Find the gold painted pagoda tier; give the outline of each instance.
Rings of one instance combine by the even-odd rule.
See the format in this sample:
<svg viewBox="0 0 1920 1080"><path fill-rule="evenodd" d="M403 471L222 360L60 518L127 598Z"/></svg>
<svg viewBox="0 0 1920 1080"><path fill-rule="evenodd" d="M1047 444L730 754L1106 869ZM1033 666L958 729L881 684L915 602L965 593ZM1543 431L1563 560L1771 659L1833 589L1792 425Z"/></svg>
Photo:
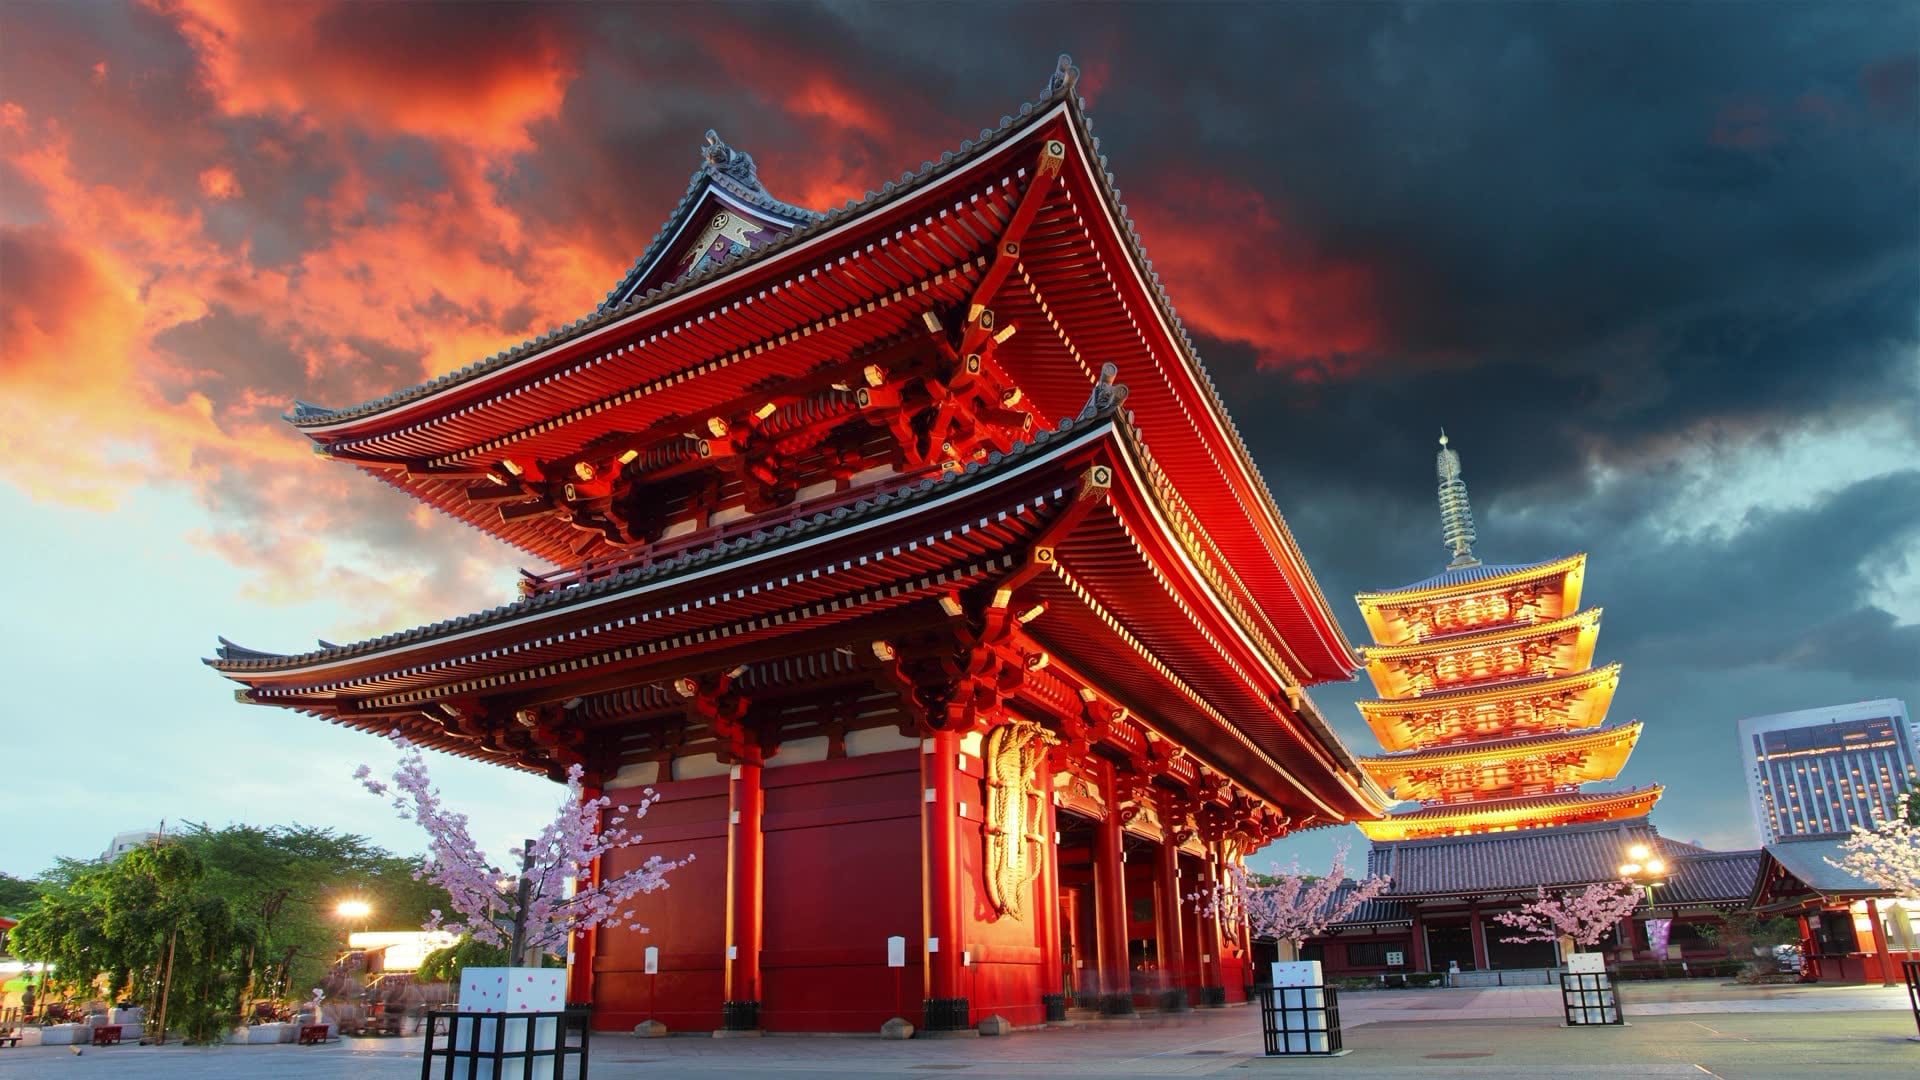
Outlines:
<svg viewBox="0 0 1920 1080"><path fill-rule="evenodd" d="M1366 667L1380 698L1357 705L1387 753L1359 760L1368 773L1397 797L1422 806L1359 825L1375 841L1420 839L1645 816L1662 793L1659 785L1621 791L1581 792L1583 784L1616 779L1642 732L1639 722L1606 727L1604 721L1619 679L1619 664L1592 666L1602 611L1579 608L1587 558L1583 553L1534 564L1484 565L1471 552L1476 537L1459 458L1443 433L1438 461L1443 536L1454 557L1442 573L1401 588L1359 594L1356 599L1376 644L1363 650Z"/></svg>

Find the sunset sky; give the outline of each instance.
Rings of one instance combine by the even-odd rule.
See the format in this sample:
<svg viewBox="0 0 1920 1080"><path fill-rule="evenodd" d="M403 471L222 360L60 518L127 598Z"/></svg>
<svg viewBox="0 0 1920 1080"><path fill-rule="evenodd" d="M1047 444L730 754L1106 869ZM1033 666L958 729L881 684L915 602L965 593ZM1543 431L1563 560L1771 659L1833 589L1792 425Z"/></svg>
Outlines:
<svg viewBox="0 0 1920 1080"><path fill-rule="evenodd" d="M632 263L683 192L707 127L754 155L767 188L790 203L834 207L938 156L1038 95L1062 50L1074 55L1098 133L1146 245L1348 635L1365 640L1352 593L1421 579L1445 565L1433 481L1434 438L1443 425L1463 455L1486 561L1519 562L1590 551L1587 600L1607 609L1597 659L1625 663L1612 717L1648 725L1620 784L1668 784L1654 820L1665 835L1728 847L1754 844L1733 727L1740 716L1873 697L1920 697L1920 8L1896 3L1074 5L462 6L158 2L0 5L0 536L13 584L0 624L1 870L21 876L104 848L113 832L182 821L331 824L412 851L418 838L348 778L355 764L392 761L378 741L283 711L244 706L201 662L222 634L256 649L298 650L489 607L511 597L517 555L347 468L321 461L280 417L296 399L345 406L450 370L589 312ZM531 778L439 757L435 772L498 847L536 826L558 789ZM1314 694L1356 753L1375 750L1346 683ZM1271 851L1321 865L1344 829L1285 839Z"/></svg>

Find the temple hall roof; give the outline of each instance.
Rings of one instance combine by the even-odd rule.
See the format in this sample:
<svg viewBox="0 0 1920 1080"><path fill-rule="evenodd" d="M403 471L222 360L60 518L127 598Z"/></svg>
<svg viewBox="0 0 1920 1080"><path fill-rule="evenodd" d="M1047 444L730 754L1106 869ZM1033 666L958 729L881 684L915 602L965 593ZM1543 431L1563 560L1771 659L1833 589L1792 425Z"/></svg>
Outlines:
<svg viewBox="0 0 1920 1080"><path fill-rule="evenodd" d="M1744 905L1748 900L1762 860L1762 852L1758 849L1723 852L1711 851L1661 838L1660 846L1668 858L1669 872L1667 882L1653 891L1652 906L1659 908L1677 908L1701 906Z"/></svg>
<svg viewBox="0 0 1920 1080"><path fill-rule="evenodd" d="M1078 428L1111 418L1118 410L1118 401L1111 399L1096 407L1092 402L1079 418L1064 419L1055 431L1041 431L1006 455L995 453L985 462L975 462L956 472L947 472L777 525L681 551L669 557L569 587L536 593L505 605L345 645L327 645L305 653L281 654L243 647L221 636L215 657L202 661L222 673L235 674L294 669L416 644L506 622L548 610L573 606L730 561L764 549L778 549L818 534L844 531L1003 471L1069 437Z"/></svg>
<svg viewBox="0 0 1920 1080"><path fill-rule="evenodd" d="M1645 817L1626 820L1440 839L1377 842L1369 854L1368 872L1392 877L1391 895L1396 898L1532 890L1537 886L1555 887L1618 880L1618 867L1627 849L1637 843L1654 844L1660 839Z"/></svg>
<svg viewBox="0 0 1920 1080"><path fill-rule="evenodd" d="M1380 895L1364 902L1335 925L1339 930L1347 930L1410 925L1412 918L1412 906L1408 901L1395 899L1387 895ZM1358 882L1348 879L1342 881L1329 898L1325 908L1334 908L1345 901L1358 887Z"/></svg>
<svg viewBox="0 0 1920 1080"><path fill-rule="evenodd" d="M1807 889L1824 897L1858 897L1891 895L1891 891L1874 885L1839 867L1831 865L1827 860L1841 861L1846 854L1843 846L1847 837L1837 836L1780 841L1766 845L1761 849L1762 861L1789 874Z"/></svg>

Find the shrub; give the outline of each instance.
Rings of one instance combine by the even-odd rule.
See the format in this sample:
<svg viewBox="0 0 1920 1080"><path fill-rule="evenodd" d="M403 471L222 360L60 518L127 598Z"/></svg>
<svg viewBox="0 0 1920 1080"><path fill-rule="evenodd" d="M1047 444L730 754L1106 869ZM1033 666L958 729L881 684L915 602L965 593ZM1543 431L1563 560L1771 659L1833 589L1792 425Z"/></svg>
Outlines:
<svg viewBox="0 0 1920 1080"><path fill-rule="evenodd" d="M461 971L468 966L508 966L507 948L477 942L471 936L463 936L453 945L430 952L423 959L415 978L420 982L435 982L458 983Z"/></svg>

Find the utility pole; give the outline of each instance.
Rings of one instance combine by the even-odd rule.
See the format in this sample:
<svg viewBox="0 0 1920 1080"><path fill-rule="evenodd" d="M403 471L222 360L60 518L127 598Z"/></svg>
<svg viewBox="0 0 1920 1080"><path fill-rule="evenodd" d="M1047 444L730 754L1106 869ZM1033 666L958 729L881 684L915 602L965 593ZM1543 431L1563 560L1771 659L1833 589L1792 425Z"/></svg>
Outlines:
<svg viewBox="0 0 1920 1080"><path fill-rule="evenodd" d="M163 982L158 1024L158 1045L164 1045L167 1033L166 1023L169 991L174 962L175 950L177 944L178 922L171 932Z"/></svg>

